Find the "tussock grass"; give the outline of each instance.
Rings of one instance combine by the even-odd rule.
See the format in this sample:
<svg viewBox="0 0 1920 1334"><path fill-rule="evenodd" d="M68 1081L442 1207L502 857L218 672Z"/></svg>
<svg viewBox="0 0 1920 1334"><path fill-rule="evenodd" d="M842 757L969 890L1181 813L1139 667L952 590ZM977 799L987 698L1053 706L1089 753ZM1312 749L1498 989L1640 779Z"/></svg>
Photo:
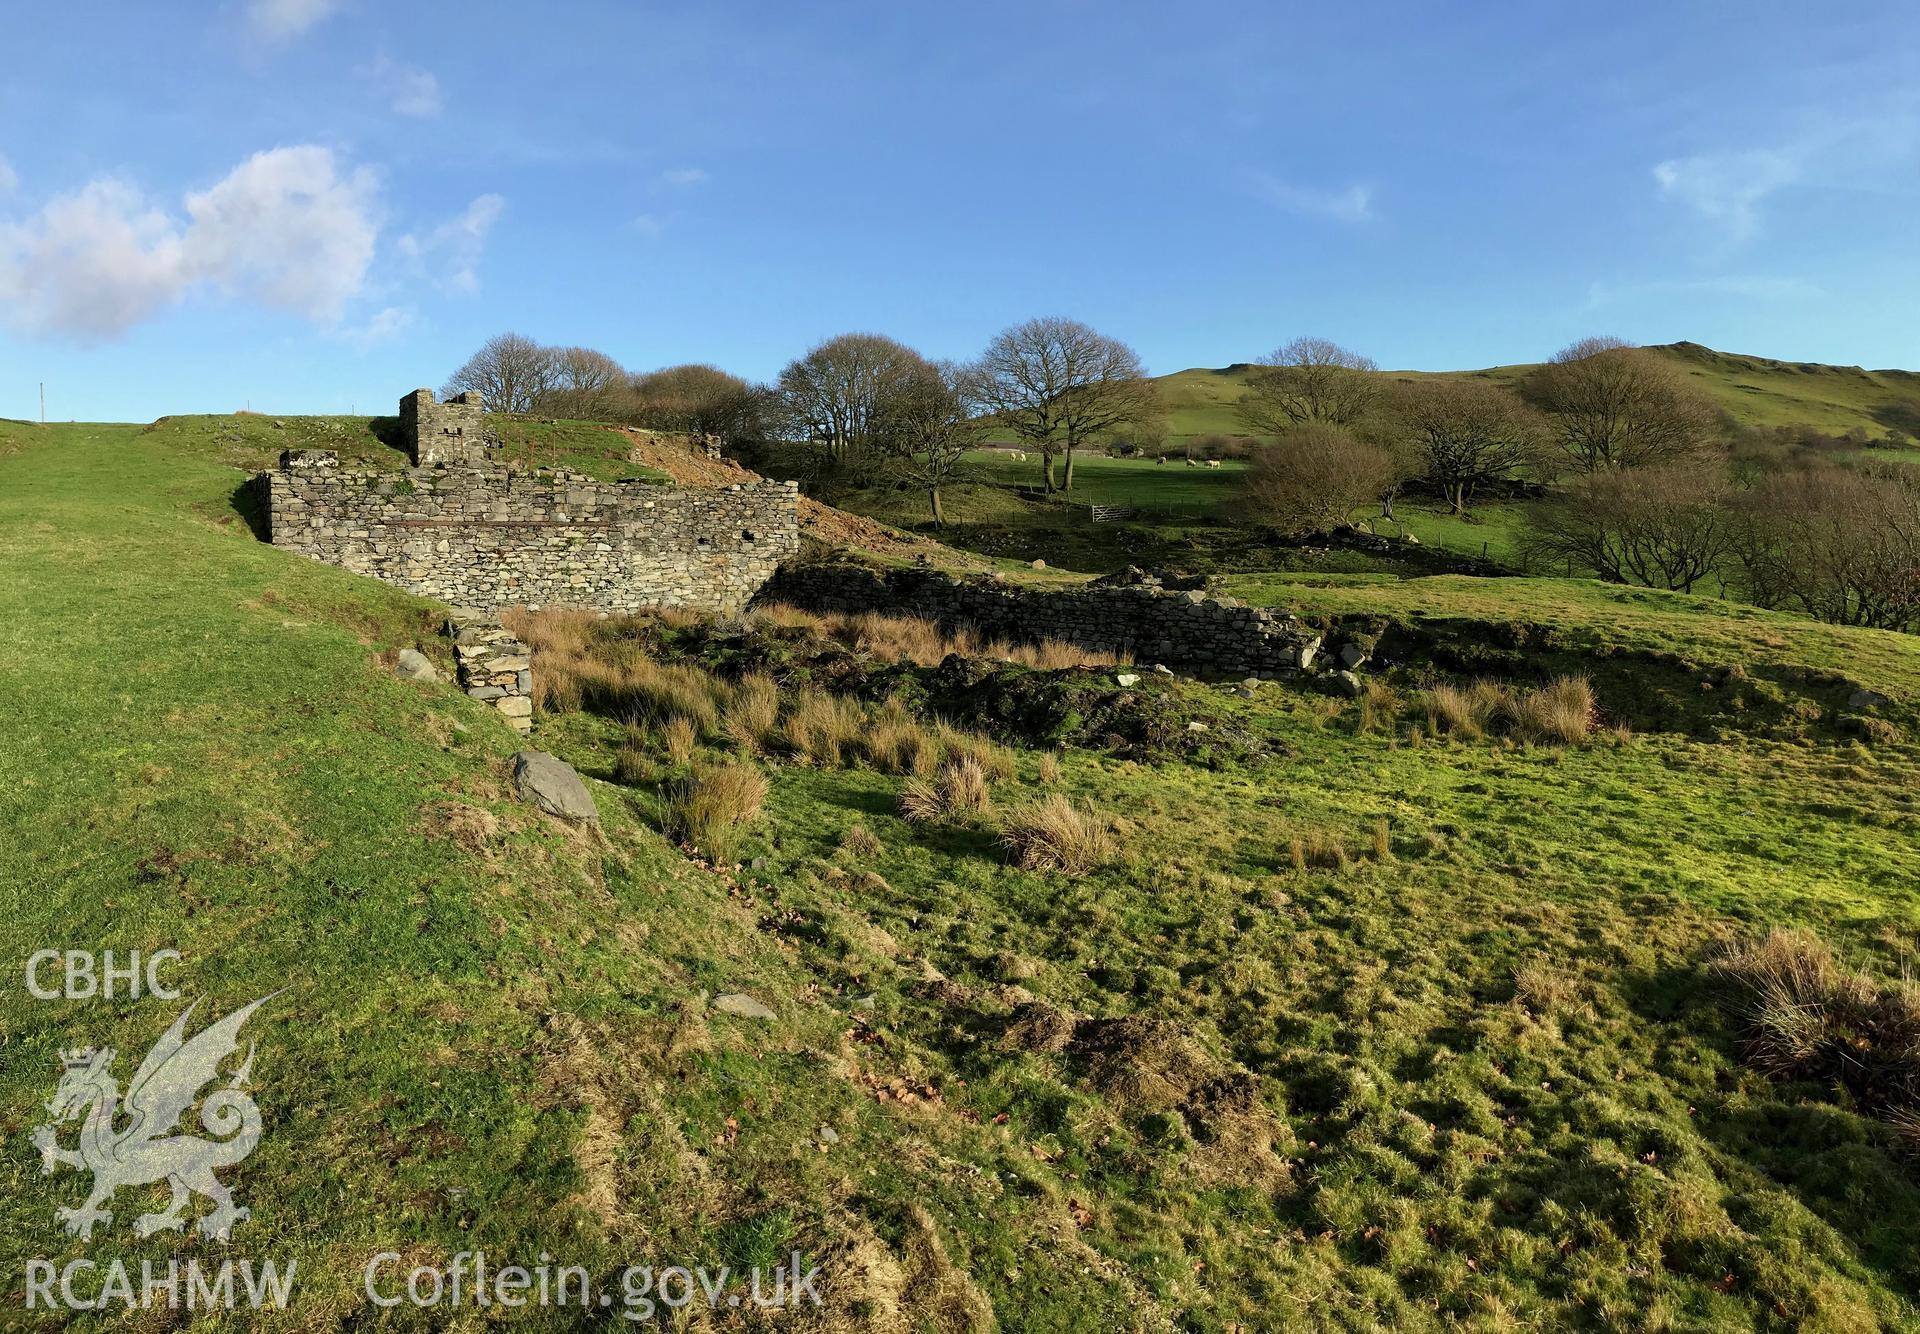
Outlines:
<svg viewBox="0 0 1920 1334"><path fill-rule="evenodd" d="M1063 795L1053 794L1031 801L1009 812L1003 820L1000 838L1012 861L1030 871L1058 871L1070 874L1085 874L1115 859L1119 850L1107 826L1106 821L1089 806L1077 804Z"/></svg>
<svg viewBox="0 0 1920 1334"><path fill-rule="evenodd" d="M766 778L751 764L731 764L697 768L669 793L668 825L670 832L717 863L732 862L745 835L760 816L769 790Z"/></svg>
<svg viewBox="0 0 1920 1334"><path fill-rule="evenodd" d="M841 852L852 859L861 860L881 856L885 849L881 839L864 824L855 823L848 826L842 835L838 845Z"/></svg>
<svg viewBox="0 0 1920 1334"><path fill-rule="evenodd" d="M770 678L760 673L744 677L734 686L723 710L722 730L735 746L749 754L765 753L778 724L779 704L778 688Z"/></svg>
<svg viewBox="0 0 1920 1334"><path fill-rule="evenodd" d="M934 823L957 818L979 817L991 809L992 799L988 775L975 758L963 756L945 763L933 779L911 778L903 787L900 802L901 816L912 823Z"/></svg>
<svg viewBox="0 0 1920 1334"><path fill-rule="evenodd" d="M797 695L781 725L781 738L789 754L798 761L823 768L839 768L850 749L860 741L865 729L865 718L858 706L851 701L810 686Z"/></svg>
<svg viewBox="0 0 1920 1334"><path fill-rule="evenodd" d="M1001 659L1042 670L1123 665L1131 658L1050 639L1034 643L1017 643L990 638L967 626L951 633L928 619L868 611L856 614L812 613L788 606L769 604L757 607L748 614L755 628L810 632L883 660L914 663L924 667L936 666L950 655Z"/></svg>
<svg viewBox="0 0 1920 1334"><path fill-rule="evenodd" d="M1533 689L1517 689L1499 682L1480 680L1465 686L1438 683L1419 695L1429 732L1468 741L1495 734L1537 744L1576 745L1588 739L1597 723L1597 703L1590 683L1583 677L1565 676Z"/></svg>
<svg viewBox="0 0 1920 1334"><path fill-rule="evenodd" d="M1750 1064L1773 1077L1823 1080L1845 1088L1866 1107L1905 1126L1920 1122L1920 989L1909 979L1885 981L1843 966L1827 943L1806 930L1775 930L1761 939L1730 946L1713 965L1712 972L1729 989L1736 1012L1744 1022L1743 1055Z"/></svg>
<svg viewBox="0 0 1920 1334"><path fill-rule="evenodd" d="M691 762L699 744L699 729L691 718L683 715L670 718L660 728L661 746L675 765L684 765Z"/></svg>

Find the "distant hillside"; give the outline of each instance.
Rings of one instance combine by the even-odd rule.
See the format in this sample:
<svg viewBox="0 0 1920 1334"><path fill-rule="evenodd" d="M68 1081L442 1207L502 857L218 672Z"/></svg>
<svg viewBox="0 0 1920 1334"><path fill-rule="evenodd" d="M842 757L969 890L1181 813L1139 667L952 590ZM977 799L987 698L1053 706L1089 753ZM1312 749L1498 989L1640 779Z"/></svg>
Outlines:
<svg viewBox="0 0 1920 1334"><path fill-rule="evenodd" d="M1879 438L1892 428L1920 438L1920 372L1798 363L1715 351L1695 343L1684 342L1648 349L1672 360L1741 423L1751 425L1804 425L1837 435L1858 427ZM1171 410L1171 432L1176 437L1245 432L1234 407L1243 395L1250 364L1240 363L1220 369L1193 368L1159 378ZM1534 365L1519 364L1465 372L1381 372L1392 379L1431 374L1473 376L1514 383Z"/></svg>

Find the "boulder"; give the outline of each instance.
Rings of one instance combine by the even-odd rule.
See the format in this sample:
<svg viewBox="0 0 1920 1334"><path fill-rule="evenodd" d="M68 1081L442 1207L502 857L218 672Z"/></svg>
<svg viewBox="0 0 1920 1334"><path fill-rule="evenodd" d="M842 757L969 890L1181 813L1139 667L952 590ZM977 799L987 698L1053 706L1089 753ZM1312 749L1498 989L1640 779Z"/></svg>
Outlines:
<svg viewBox="0 0 1920 1334"><path fill-rule="evenodd" d="M599 818L595 802L580 775L570 766L550 753L538 751L520 751L513 756L513 780L516 792L520 798L557 817L585 823L597 823Z"/></svg>
<svg viewBox="0 0 1920 1334"><path fill-rule="evenodd" d="M1338 656L1343 666L1349 669L1355 668L1366 661L1368 656L1367 650L1359 644L1353 642L1349 642L1341 646Z"/></svg>
<svg viewBox="0 0 1920 1334"><path fill-rule="evenodd" d="M767 1005L748 995L741 993L729 993L718 996L713 1002L714 1009L736 1017L759 1020L774 1020L777 1013Z"/></svg>
<svg viewBox="0 0 1920 1334"><path fill-rule="evenodd" d="M1350 670L1341 670L1335 674L1334 679L1341 692L1350 698L1357 698L1364 692L1364 686L1360 677Z"/></svg>
<svg viewBox="0 0 1920 1334"><path fill-rule="evenodd" d="M1121 673L1116 675L1114 679L1117 685L1124 687L1130 687L1137 684L1141 678L1137 673Z"/></svg>
<svg viewBox="0 0 1920 1334"><path fill-rule="evenodd" d="M1891 703L1890 698L1878 692L1863 687L1855 690L1850 696L1846 707L1851 710L1861 710L1885 707Z"/></svg>
<svg viewBox="0 0 1920 1334"><path fill-rule="evenodd" d="M404 680L422 681L432 683L440 680L439 672L428 658L416 649L409 648L399 651L394 669L395 675Z"/></svg>

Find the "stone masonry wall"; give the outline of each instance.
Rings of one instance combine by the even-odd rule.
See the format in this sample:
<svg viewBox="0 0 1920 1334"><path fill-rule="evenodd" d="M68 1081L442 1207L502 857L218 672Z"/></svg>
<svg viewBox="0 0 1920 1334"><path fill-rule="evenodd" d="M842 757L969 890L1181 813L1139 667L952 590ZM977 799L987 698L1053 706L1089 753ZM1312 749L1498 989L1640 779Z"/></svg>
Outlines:
<svg viewBox="0 0 1920 1334"><path fill-rule="evenodd" d="M400 400L399 413L402 438L416 466L457 465L482 465L488 463L498 442L486 423L482 396L474 390L456 394L444 403L437 403L432 389L420 388Z"/></svg>
<svg viewBox="0 0 1920 1334"><path fill-rule="evenodd" d="M453 641L460 687L472 698L492 704L514 729L524 734L532 730L533 690L530 649L490 616L467 609L457 609L448 615L442 631Z"/></svg>
<svg viewBox="0 0 1920 1334"><path fill-rule="evenodd" d="M957 580L937 571L907 568L882 572L856 564L787 565L761 591L756 601L788 603L806 610L847 613L875 611L931 618L950 631L966 625L986 635L1022 643L1051 638L1093 650L1128 654L1137 662L1162 664L1174 669L1242 676L1274 677L1312 667L1322 644L1320 636L1291 616L1196 592L1171 592L1151 580L1129 585L1093 585L1054 590L1019 587L994 579Z"/></svg>
<svg viewBox="0 0 1920 1334"><path fill-rule="evenodd" d="M489 611L505 605L572 605L619 613L660 606L685 606L731 614L743 607L779 565L799 551L796 484L767 482L712 489L601 482L564 470L517 474L495 466L420 467L397 472L347 469L328 451L288 451L278 469L261 475L272 543L457 605Z"/></svg>

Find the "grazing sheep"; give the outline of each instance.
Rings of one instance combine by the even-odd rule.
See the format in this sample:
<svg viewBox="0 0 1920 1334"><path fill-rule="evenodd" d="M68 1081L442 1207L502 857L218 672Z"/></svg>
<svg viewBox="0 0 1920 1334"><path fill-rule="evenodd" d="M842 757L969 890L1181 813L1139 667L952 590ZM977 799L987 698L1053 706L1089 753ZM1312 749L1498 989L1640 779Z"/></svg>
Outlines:
<svg viewBox="0 0 1920 1334"><path fill-rule="evenodd" d="M1221 466L1220 461L1216 459L1211 459L1206 461L1206 467L1216 469Z"/></svg>
<svg viewBox="0 0 1920 1334"><path fill-rule="evenodd" d="M1156 465L1164 465L1167 461L1167 457L1163 455L1155 457L1154 461Z"/></svg>
<svg viewBox="0 0 1920 1334"><path fill-rule="evenodd" d="M1201 465L1195 460L1191 458L1187 458L1185 461L1185 466L1189 468L1195 468Z"/></svg>

